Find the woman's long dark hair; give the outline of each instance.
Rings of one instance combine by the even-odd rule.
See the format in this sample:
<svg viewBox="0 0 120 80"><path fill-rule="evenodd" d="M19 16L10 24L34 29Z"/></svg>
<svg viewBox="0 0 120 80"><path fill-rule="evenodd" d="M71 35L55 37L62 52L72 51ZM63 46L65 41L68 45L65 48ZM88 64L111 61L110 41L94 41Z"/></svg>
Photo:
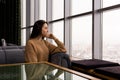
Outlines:
<svg viewBox="0 0 120 80"><path fill-rule="evenodd" d="M35 22L33 28L30 38L30 39L33 38L34 38L42 34L42 28L45 23L49 24L45 21L43 20L39 20Z"/></svg>

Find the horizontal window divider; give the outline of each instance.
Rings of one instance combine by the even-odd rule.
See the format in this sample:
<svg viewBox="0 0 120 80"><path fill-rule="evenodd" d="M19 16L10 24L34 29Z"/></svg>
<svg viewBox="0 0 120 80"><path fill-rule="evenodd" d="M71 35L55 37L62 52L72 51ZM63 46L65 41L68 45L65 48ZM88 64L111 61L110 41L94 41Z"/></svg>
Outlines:
<svg viewBox="0 0 120 80"><path fill-rule="evenodd" d="M21 28L22 29L28 29L34 27L32 26L29 26Z"/></svg>
<svg viewBox="0 0 120 80"><path fill-rule="evenodd" d="M92 14L93 11L88 11L90 12L80 13L82 14L73 15L66 18L68 19L77 17L84 16L91 14Z"/></svg>
<svg viewBox="0 0 120 80"><path fill-rule="evenodd" d="M95 11L97 12L101 12L110 10L118 8L120 8L120 4L118 4L116 5L111 6L104 8L102 8Z"/></svg>
<svg viewBox="0 0 120 80"><path fill-rule="evenodd" d="M63 20L64 20L64 18L60 18L60 19L53 20L48 22L49 23L57 22Z"/></svg>

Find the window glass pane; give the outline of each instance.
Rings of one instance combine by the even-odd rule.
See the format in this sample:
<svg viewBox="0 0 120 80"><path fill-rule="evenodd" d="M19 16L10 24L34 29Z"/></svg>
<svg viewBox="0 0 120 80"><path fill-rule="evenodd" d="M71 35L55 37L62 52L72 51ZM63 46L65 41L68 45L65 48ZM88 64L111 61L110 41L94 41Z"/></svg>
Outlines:
<svg viewBox="0 0 120 80"><path fill-rule="evenodd" d="M21 30L21 45L24 45L22 46L26 45L26 29L22 29L24 30Z"/></svg>
<svg viewBox="0 0 120 80"><path fill-rule="evenodd" d="M47 20L46 19L46 0L39 0L39 5L40 3L39 8L39 19Z"/></svg>
<svg viewBox="0 0 120 80"><path fill-rule="evenodd" d="M88 11L92 11L92 0L71 0L72 7L71 8L71 14L73 15L83 13Z"/></svg>
<svg viewBox="0 0 120 80"><path fill-rule="evenodd" d="M120 19L120 9L116 10L113 10L108 12L104 12L103 15L103 59L116 62L120 63L120 37L119 39L120 31L120 21L119 23Z"/></svg>
<svg viewBox="0 0 120 80"><path fill-rule="evenodd" d="M92 16L90 15L88 16L78 18L72 19L72 57L78 58L81 59L85 59L92 58Z"/></svg>
<svg viewBox="0 0 120 80"><path fill-rule="evenodd" d="M53 23L53 28L52 26L53 30L52 31L54 32L52 32L60 41L64 42L64 35L63 37L64 33L64 29L63 24L64 26L63 21L58 21L60 22ZM55 44L54 41L53 43Z"/></svg>
<svg viewBox="0 0 120 80"><path fill-rule="evenodd" d="M52 18L53 20L61 18L63 18L64 5L64 0L51 0L53 1L52 10L53 8L52 13Z"/></svg>
<svg viewBox="0 0 120 80"><path fill-rule="evenodd" d="M120 4L120 0L103 0L103 7L106 7L118 4Z"/></svg>

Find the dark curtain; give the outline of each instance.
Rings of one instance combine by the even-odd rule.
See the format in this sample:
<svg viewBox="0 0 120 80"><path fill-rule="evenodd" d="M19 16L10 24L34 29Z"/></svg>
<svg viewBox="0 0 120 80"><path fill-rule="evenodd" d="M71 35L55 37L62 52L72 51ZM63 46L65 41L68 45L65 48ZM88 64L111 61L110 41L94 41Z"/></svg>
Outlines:
<svg viewBox="0 0 120 80"><path fill-rule="evenodd" d="M20 11L20 0L0 0L0 41L3 37L5 39L7 43L10 43L19 45L20 43L20 37L21 39L20 34L21 34L20 31L21 33L20 28L20 20L21 22L20 17L21 17L20 14L21 16Z"/></svg>
<svg viewBox="0 0 120 80"><path fill-rule="evenodd" d="M20 0L0 0L0 43L2 38L4 38L8 44L9 43L10 43L19 45L20 43L20 33L21 35L20 31L21 33L20 24L21 24L20 21L21 21L20 18L21 17L20 14L21 16L20 12L21 14L20 9ZM7 67L1 67L0 70L0 80L21 80L21 67L19 66L9 66ZM1 42L0 44L1 46Z"/></svg>

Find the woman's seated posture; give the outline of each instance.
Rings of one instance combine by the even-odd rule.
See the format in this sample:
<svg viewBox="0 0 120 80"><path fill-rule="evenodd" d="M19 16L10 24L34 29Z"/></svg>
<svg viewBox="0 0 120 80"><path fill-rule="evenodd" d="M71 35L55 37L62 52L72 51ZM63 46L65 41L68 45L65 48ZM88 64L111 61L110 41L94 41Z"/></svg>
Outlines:
<svg viewBox="0 0 120 80"><path fill-rule="evenodd" d="M66 49L63 43L56 38L53 34L49 33L48 32L48 23L46 21L42 20L37 20L39 21L36 21L33 27L33 29L29 40L27 41L25 49L25 58L26 62L30 63L31 62L35 62L48 61L49 57L49 54L53 54L61 52L64 53L66 53ZM32 66L26 66L26 70L27 80L44 80L44 74L45 74L48 69L49 71L49 67L47 67L44 65L39 65L39 68L38 66L36 67L34 64L32 68ZM52 39L56 42L57 46L56 46L52 44L43 38L47 38ZM59 72L55 74L57 74L60 72L58 71ZM36 69L37 67L39 69ZM36 72L33 71L36 70Z"/></svg>

